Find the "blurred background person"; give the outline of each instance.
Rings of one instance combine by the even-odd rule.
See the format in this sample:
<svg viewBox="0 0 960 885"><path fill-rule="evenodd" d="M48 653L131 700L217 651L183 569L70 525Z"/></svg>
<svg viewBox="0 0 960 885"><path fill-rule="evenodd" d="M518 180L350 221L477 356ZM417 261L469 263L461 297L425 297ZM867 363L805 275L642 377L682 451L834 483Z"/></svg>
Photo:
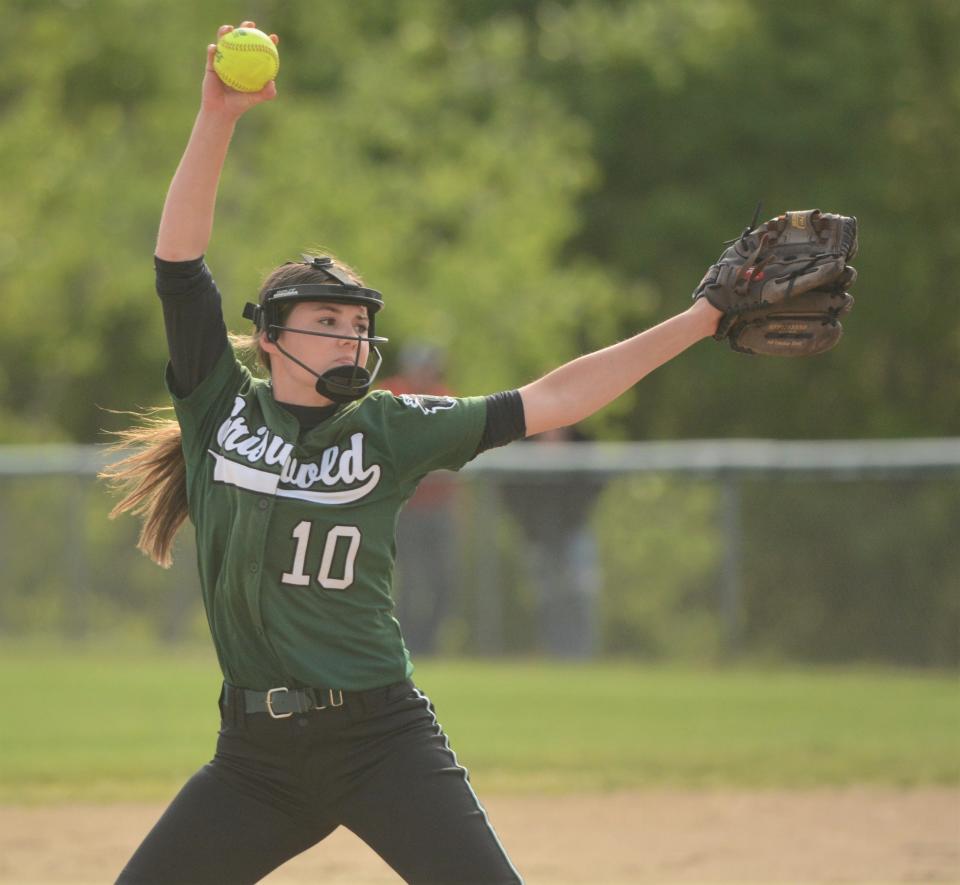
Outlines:
<svg viewBox="0 0 960 885"><path fill-rule="evenodd" d="M577 474L566 471L561 474L530 473L504 480L499 488L505 504L523 531L523 562L536 595L536 614L540 650L557 657L584 658L592 656L598 649L598 609L600 581L597 544L590 522L594 502L604 484L584 473ZM574 427L562 427L528 438L527 442L542 444L586 441L586 437Z"/></svg>

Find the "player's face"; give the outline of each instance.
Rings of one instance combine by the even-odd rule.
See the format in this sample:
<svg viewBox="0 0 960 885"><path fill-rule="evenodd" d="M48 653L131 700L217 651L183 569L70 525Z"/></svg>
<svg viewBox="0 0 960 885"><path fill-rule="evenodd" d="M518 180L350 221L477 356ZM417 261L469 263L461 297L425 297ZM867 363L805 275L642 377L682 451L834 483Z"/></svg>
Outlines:
<svg viewBox="0 0 960 885"><path fill-rule="evenodd" d="M320 374L340 365L354 365L359 348L359 366L365 366L369 353L370 344L356 341L357 336L366 336L369 332L369 322L366 307L328 302L300 302L293 307L284 325L288 329L300 329L312 332L320 332L348 337L336 338L285 331L279 334L279 344L290 354ZM271 375L279 394L281 387L289 391L296 389L308 394L315 389L316 377L279 352L270 342L265 341L261 344L271 357Z"/></svg>

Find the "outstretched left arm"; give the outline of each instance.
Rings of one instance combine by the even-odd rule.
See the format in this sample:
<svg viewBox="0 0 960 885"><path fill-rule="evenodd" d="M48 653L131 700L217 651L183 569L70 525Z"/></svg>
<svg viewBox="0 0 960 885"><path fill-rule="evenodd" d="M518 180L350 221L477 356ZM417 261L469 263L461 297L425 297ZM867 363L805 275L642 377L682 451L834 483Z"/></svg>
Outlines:
<svg viewBox="0 0 960 885"><path fill-rule="evenodd" d="M615 399L648 374L697 342L715 332L722 313L710 305L706 299L699 299L691 308L631 338L601 350L583 356L563 365L519 390L523 402L527 436L574 424L591 415Z"/></svg>

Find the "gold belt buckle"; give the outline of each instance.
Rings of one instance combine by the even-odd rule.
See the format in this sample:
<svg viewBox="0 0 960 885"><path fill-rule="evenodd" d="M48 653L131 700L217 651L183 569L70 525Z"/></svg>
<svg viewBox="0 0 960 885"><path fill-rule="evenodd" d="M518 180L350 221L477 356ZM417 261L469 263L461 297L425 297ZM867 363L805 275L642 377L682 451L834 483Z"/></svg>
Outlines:
<svg viewBox="0 0 960 885"><path fill-rule="evenodd" d="M276 687L268 690L266 696L266 704L267 710L270 716L275 719L283 719L293 717L293 712L283 713L275 713L273 709L272 702L273 694L276 692L289 692L288 687Z"/></svg>

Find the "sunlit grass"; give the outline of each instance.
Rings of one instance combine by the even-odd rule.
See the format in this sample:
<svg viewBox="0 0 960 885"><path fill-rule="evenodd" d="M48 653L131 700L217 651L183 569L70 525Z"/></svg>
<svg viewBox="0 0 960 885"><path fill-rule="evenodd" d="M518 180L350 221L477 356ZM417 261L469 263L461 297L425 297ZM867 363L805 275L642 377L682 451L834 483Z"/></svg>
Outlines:
<svg viewBox="0 0 960 885"><path fill-rule="evenodd" d="M684 669L641 666L629 663L565 664L536 661L425 660L417 669L416 682L430 695L457 754L481 791L564 791L673 786L687 788L737 787L788 788L857 784L911 786L960 783L960 686L955 675L913 671L846 669ZM0 652L0 688L7 703L0 720L0 802L166 798L213 753L217 727L218 668L213 654L205 649L107 648L31 644L8 646Z"/></svg>

